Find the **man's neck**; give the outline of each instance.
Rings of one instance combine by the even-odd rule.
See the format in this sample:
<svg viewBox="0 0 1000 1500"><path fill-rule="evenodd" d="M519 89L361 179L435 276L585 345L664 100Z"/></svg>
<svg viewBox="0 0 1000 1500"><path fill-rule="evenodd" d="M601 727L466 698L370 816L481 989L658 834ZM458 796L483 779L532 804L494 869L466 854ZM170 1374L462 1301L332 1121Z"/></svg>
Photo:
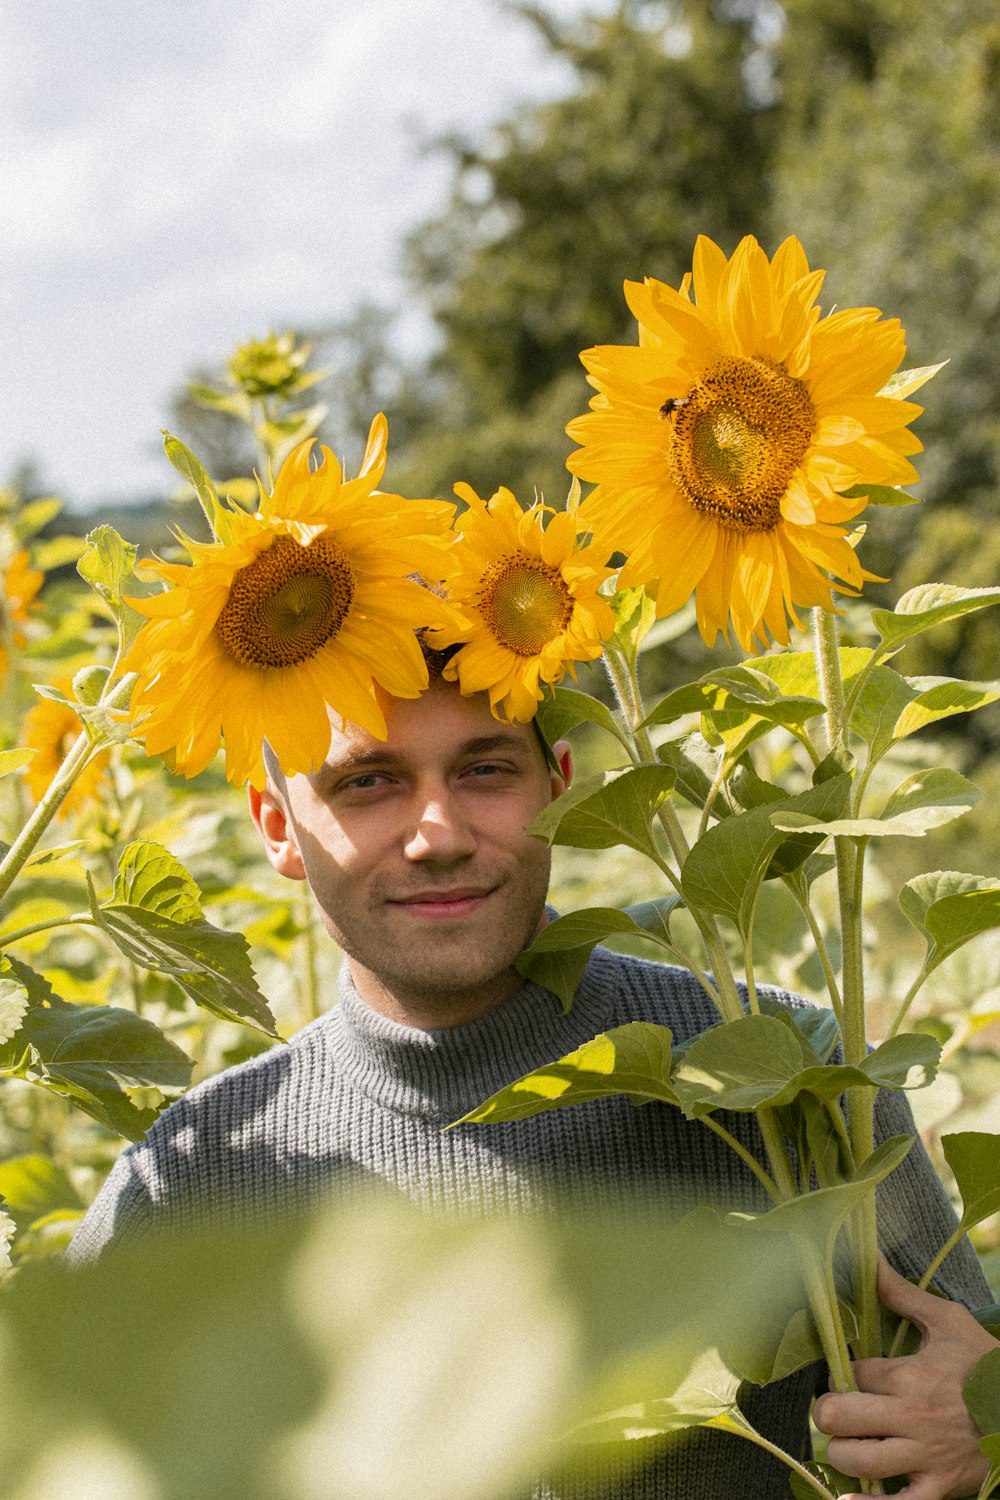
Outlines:
<svg viewBox="0 0 1000 1500"><path fill-rule="evenodd" d="M355 987L361 999L373 1010L400 1024L425 1031L450 1029L480 1018L499 1006L524 983L523 977L512 970L498 976L488 983L465 991L423 993L415 991L402 993L388 989L376 975L355 960L348 958L348 964Z"/></svg>

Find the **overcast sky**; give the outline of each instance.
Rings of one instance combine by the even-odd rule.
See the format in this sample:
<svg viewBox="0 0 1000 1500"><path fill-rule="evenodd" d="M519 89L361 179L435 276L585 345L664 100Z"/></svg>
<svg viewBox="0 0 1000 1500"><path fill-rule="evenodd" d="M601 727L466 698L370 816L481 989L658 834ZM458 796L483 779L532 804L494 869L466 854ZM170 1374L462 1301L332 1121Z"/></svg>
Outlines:
<svg viewBox="0 0 1000 1500"><path fill-rule="evenodd" d="M442 204L448 179L445 161L419 152L419 141L452 126L476 129L504 116L515 102L559 92L568 82L527 26L488 0L272 0L0 0L0 217L3 239L0 297L0 482L24 459L34 459L45 482L75 506L164 491L173 479L159 444L170 397L194 365L218 365L236 341L287 326L325 324L365 297L381 300L397 294L400 235ZM555 14L608 7L603 0L548 0Z"/></svg>

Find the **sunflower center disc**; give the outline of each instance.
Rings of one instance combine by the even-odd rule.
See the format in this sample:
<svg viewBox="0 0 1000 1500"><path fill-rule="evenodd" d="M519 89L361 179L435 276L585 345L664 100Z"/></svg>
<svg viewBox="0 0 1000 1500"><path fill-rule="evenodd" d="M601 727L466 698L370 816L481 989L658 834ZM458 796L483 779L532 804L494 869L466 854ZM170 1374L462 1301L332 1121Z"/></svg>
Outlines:
<svg viewBox="0 0 1000 1500"><path fill-rule="evenodd" d="M815 434L816 412L803 382L789 375L782 364L759 358L725 358L712 367L673 414L670 464L673 477L694 507L733 532L769 531L779 523L781 499Z"/></svg>
<svg viewBox="0 0 1000 1500"><path fill-rule="evenodd" d="M540 560L520 553L491 565L483 575L477 600L479 609L488 627L499 643L520 657L536 655L568 625L574 605L572 597L560 574Z"/></svg>
<svg viewBox="0 0 1000 1500"><path fill-rule="evenodd" d="M337 634L350 608L354 593L354 575L347 557L331 539L322 536L304 548L289 536L279 536L268 549L234 575L228 599L214 625L225 651L241 665L252 667L290 667L309 658Z"/></svg>

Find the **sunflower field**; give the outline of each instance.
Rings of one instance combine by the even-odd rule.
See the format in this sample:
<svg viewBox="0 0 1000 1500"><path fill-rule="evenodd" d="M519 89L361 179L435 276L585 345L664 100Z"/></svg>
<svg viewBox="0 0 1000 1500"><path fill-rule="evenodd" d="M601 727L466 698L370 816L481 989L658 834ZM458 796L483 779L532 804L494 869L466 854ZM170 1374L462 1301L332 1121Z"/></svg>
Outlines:
<svg viewBox="0 0 1000 1500"><path fill-rule="evenodd" d="M263 858L239 789L312 770L326 755L329 713L384 737L383 693L414 698L427 684L418 631L465 693L486 692L498 717L539 723L548 743L576 731L586 772L532 827L559 855L553 898L560 910L521 962L568 1007L588 953L598 941L690 967L725 1022L672 1059L668 1038L611 1033L487 1101L467 1119L487 1124L620 1091L710 1117L719 1101L756 1112L768 1155L754 1170L778 1206L846 1216L857 1266L874 1265L873 1186L900 1164L899 1140L874 1147L870 1089L927 1089L918 1115L988 1272L996 1279L998 1198L995 937L1000 920L996 879L941 870L904 881L897 908L926 946L904 938L882 887L896 877L877 861L864 879L868 847L932 835L976 807L979 790L960 772L911 751L911 735L1000 698L994 684L899 676L888 664L912 638L1000 603L1000 590L927 585L862 623L859 514L909 504L915 393L937 370L898 371L905 349L899 324L867 308L817 316L821 279L792 239L770 259L749 236L730 258L704 238L678 292L654 280L628 289L640 342L583 353L597 395L569 432L580 443L565 509L454 486L462 507L382 492L388 425L376 416L355 478L311 438L321 409L298 404L316 374L291 335L244 346L228 365L265 479L238 475L217 487L193 451L168 435L165 454L183 481L184 519L149 558L106 524L79 540L58 532L58 502L4 499L4 691L10 735L3 749L2 968L3 1228L14 1279L61 1253L120 1149L195 1081L285 1039L331 1004L337 955L298 888L280 881ZM82 1303L55 1278L28 1276L15 1319L55 1317L69 1329L58 1371L31 1352L32 1379L56 1390L53 1423L65 1422L61 1382L93 1353L93 1319L112 1294L111 1340L145 1320L153 1342L193 1316L231 1280L236 1338L260 1338L258 1312L283 1355L241 1403L240 1440L219 1450L137 1441L128 1417L80 1416L95 1471L121 1472L126 1494L252 1493L279 1470L294 1493L321 1494L334 1453L351 1494L381 1483L417 1495L408 1425L364 1438L363 1478L348 1457L370 1417L324 1402L322 1370L377 1366L387 1340L424 1335L379 1314L325 1331L275 1411L272 1379L317 1332L270 1302L275 1278L356 1255L343 1226L273 1229L251 1254L200 1241L181 1309L168 1293L146 1308L141 1288L100 1265L85 1273ZM580 1394L577 1347L594 1309L561 1305L528 1266L584 1256L591 1276L643 1253L643 1233L607 1225L549 1243L532 1229L472 1236L469 1257L513 1256L525 1305L520 1350L549 1319L547 1397L485 1441L482 1420L451 1451L456 1485L509 1486ZM643 1436L709 1422L759 1442L733 1404L739 1375L767 1381L787 1366L787 1332L766 1375L758 1342L704 1370L701 1322L685 1341L673 1333L657 1372L673 1394L627 1407ZM645 707L642 679L663 643L696 626L707 648L730 631L744 651ZM878 1346L877 1311L860 1300L851 1322L805 1277L815 1329L787 1367L824 1353L837 1379L851 1379L837 1351ZM718 1255L721 1280L742 1287L753 1241L697 1214L671 1230L694 1266ZM589 1409L636 1393L630 1360L591 1369L584 1441L616 1446L637 1432ZM814 1027L797 1037L756 991L763 976L821 1001L844 1049L839 1063ZM431 1285L455 1246L374 1205L350 1232L423 1245ZM651 1289L644 1264L616 1317L644 1326L659 1297L674 1329L685 1279ZM813 1100L797 1150L819 1175L819 1190L794 1178L784 1143L792 1101ZM25 1483L58 1484L76 1441L47 1448ZM789 1461L801 1484L838 1494L833 1471ZM761 1274L786 1288L799 1284L792 1262L778 1277L771 1244ZM850 646L839 639L834 593L846 600ZM169 1285L189 1251L173 1248L160 1273ZM985 1383L980 1424L993 1431L995 1391ZM256 1287L252 1329L237 1310L246 1287ZM478 1303L462 1336L476 1347L484 1311ZM834 1100L844 1090L864 1101L842 1120ZM269 1411L252 1443L247 1435L254 1401ZM118 1356L130 1392L137 1380L125 1350ZM799 650L809 608L816 644ZM730 1330L745 1318L736 1305L721 1313Z"/></svg>

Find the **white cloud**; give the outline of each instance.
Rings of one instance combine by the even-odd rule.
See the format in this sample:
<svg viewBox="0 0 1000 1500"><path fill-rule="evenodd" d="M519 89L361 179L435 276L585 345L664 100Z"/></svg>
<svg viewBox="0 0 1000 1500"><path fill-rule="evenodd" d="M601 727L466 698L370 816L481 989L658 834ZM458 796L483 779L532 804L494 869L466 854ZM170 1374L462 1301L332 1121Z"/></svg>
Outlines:
<svg viewBox="0 0 1000 1500"><path fill-rule="evenodd" d="M0 200L3 206L5 275L0 281L0 320L7 356L0 371L5 420L0 427L0 476L29 452L71 499L155 487L163 473L155 452L168 398L194 363L222 359L232 341L272 326L336 318L362 297L395 292L399 236L438 206L447 175L444 162L417 152L417 138L453 127L476 130L509 110L512 99L542 95L562 81L529 29L491 0L286 0L245 0L238 8L222 0L137 0L127 8L112 0L69 8L60 0L12 0L0 16ZM557 0L555 8L571 14L584 0Z"/></svg>

